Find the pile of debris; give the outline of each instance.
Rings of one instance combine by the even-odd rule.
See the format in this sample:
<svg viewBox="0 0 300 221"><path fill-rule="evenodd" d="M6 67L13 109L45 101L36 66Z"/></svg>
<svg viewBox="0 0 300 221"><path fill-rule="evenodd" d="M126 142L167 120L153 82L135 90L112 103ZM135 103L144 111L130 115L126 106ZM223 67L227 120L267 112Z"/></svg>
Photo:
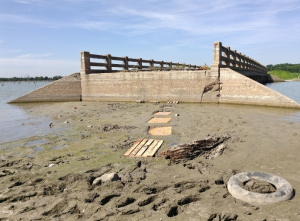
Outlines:
<svg viewBox="0 0 300 221"><path fill-rule="evenodd" d="M102 125L98 127L95 127L99 130L103 132L106 132L120 130L128 130L138 128L134 126L130 126L124 125L126 126L120 126L116 124L114 125L109 124L105 124L103 125Z"/></svg>
<svg viewBox="0 0 300 221"><path fill-rule="evenodd" d="M189 143L182 144L174 146L171 147L164 151L160 153L160 156L164 157L166 159L170 159L172 164L173 163L178 163L185 162L189 160L191 160L201 155L205 154L209 152L213 152L214 148L218 149L223 152L225 146L223 143L231 137L230 135L226 134L227 135L209 137L201 140L196 140ZM221 144L222 148L215 148L220 146Z"/></svg>

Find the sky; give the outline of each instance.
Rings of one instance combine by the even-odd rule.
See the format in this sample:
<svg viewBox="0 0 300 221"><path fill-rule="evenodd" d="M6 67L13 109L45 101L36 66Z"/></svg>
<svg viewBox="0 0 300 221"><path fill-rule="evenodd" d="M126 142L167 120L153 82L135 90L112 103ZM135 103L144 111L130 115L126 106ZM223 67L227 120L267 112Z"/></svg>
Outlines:
<svg viewBox="0 0 300 221"><path fill-rule="evenodd" d="M80 52L85 51L101 55L108 54L119 57L127 56L131 58L138 58L168 61L197 65L211 65L213 61L213 42L219 41L223 44L256 60L263 65L285 63L300 63L300 0L216 0L212 1L204 0L94 0L0 0L0 77L46 76L51 77L57 75L65 76L80 71Z"/></svg>

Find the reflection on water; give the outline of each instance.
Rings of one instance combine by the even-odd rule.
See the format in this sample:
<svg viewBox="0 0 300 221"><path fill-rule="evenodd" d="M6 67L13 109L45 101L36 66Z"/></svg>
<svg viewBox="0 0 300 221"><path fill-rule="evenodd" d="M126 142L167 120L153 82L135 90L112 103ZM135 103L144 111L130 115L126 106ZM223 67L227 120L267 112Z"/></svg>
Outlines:
<svg viewBox="0 0 300 221"><path fill-rule="evenodd" d="M284 82L272 83L266 84L266 86L290 98L300 104L300 81L293 81L289 82ZM298 110L293 111L289 110L286 110L282 117L282 119L294 121L300 121L300 111ZM277 115L277 110L272 112L276 112Z"/></svg>
<svg viewBox="0 0 300 221"><path fill-rule="evenodd" d="M36 82L35 84L32 82L5 82L0 84L0 143L36 135L42 135L50 132L50 129L47 124L43 123L49 121L49 118L43 117L38 119L34 116L28 114L22 107L23 105L6 104L7 102L27 93L39 88L51 82Z"/></svg>

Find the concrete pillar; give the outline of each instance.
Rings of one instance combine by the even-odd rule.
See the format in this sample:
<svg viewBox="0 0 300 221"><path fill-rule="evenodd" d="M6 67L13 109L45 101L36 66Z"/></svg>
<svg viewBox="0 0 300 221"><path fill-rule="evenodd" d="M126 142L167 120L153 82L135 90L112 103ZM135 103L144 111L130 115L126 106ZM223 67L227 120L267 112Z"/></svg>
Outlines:
<svg viewBox="0 0 300 221"><path fill-rule="evenodd" d="M218 70L219 65L223 64L222 63L221 61L222 51L222 43L220 42L214 42L213 45L213 64L211 66L211 70Z"/></svg>
<svg viewBox="0 0 300 221"><path fill-rule="evenodd" d="M123 64L124 66L124 70L128 70L128 56L124 56L123 58L124 58Z"/></svg>
<svg viewBox="0 0 300 221"><path fill-rule="evenodd" d="M90 62L90 53L85 51L81 51L81 73L84 74L89 74L91 73Z"/></svg>
<svg viewBox="0 0 300 221"><path fill-rule="evenodd" d="M149 65L150 69L149 67L150 70L154 70L154 60L152 59L148 60L150 61Z"/></svg>
<svg viewBox="0 0 300 221"><path fill-rule="evenodd" d="M142 70L142 58L138 58L137 60L138 60L137 64L138 66L138 70Z"/></svg>
<svg viewBox="0 0 300 221"><path fill-rule="evenodd" d="M160 70L163 70L163 65L164 65L163 61L160 61Z"/></svg>
<svg viewBox="0 0 300 221"><path fill-rule="evenodd" d="M107 71L112 71L111 60L111 55L109 54L104 55L106 56L106 57L105 61L107 65L106 68Z"/></svg>
<svg viewBox="0 0 300 221"><path fill-rule="evenodd" d="M237 67L236 63L237 65L237 55L236 57L237 51L235 50L233 50L233 57L234 63L233 64L233 68L236 68Z"/></svg>
<svg viewBox="0 0 300 221"><path fill-rule="evenodd" d="M230 67L231 66L230 55L230 47L226 47L227 49L226 58L227 56L227 62L226 63L227 67Z"/></svg>

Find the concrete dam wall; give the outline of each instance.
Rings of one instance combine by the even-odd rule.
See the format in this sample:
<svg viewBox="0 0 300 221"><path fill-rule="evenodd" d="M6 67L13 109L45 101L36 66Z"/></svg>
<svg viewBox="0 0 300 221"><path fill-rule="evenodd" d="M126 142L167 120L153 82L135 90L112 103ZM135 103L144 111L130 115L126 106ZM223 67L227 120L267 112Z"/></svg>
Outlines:
<svg viewBox="0 0 300 221"><path fill-rule="evenodd" d="M126 57L114 57L110 55L97 55L86 52L81 52L81 71L61 79L16 99L10 102L33 102L56 101L132 101L143 100L147 102L156 101L163 102L167 101L196 102L229 103L283 107L300 108L300 105L291 99L263 85L264 83L277 81L281 81L274 76L268 75L266 67L254 60L233 50L228 47L223 47L220 41L214 43L213 63L210 70L205 67L160 61L138 59L134 59ZM112 63L113 60L122 61L124 64L116 64ZM94 62L90 59L101 59L105 62ZM91 69L92 66L99 67L104 67L106 69ZM113 67L123 68L123 71L113 70ZM133 61L137 65L132 65Z"/></svg>

